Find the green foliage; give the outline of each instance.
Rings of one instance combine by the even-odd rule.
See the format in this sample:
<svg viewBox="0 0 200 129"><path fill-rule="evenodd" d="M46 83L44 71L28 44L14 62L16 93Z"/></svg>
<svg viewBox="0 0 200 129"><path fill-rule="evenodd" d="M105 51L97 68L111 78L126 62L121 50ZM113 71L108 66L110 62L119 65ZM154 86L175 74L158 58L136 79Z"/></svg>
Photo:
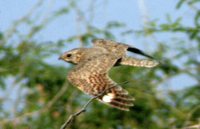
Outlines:
<svg viewBox="0 0 200 129"><path fill-rule="evenodd" d="M32 12L15 22L11 28L4 32L0 32L0 94L4 92L8 92L7 96L0 98L0 128L7 129L17 128L24 129L28 128L35 129L51 129L60 128L69 115L79 110L87 101L88 97L79 91L67 82L66 77L67 72L71 67L68 65L64 66L48 63L51 62L56 62L59 55L63 52L63 47L73 45L73 43L79 42L81 46L86 46L94 38L103 37L109 39L114 39L120 35L113 33L118 30L121 37L129 35L134 36L138 34L146 37L163 33L171 34L172 38L168 41L159 41L155 43L156 49L152 54L160 61L161 65L153 69L135 68L125 66L113 68L110 72L110 76L128 90L130 94L136 98L134 107L132 107L130 112L125 112L114 109L95 101L88 107L86 112L78 117L72 124L70 128L75 129L131 129L156 129L183 128L192 125L197 125L200 121L200 79L199 77L200 73L198 56L200 51L200 27L199 23L200 15L200 10L195 10L193 20L195 26L188 26L183 24L183 16L173 20L169 14L166 18L167 23L160 23L156 20L152 20L145 25L144 29L138 31L127 28L126 24L116 21L108 22L104 27L100 28L95 26L90 22L84 23L79 23L86 28L85 33L74 35L65 39L60 39L54 43L50 42L41 42L35 39L39 32L43 30L52 21L61 16L66 15L73 11L77 11L80 17L86 17L87 12L82 12L78 5L78 2L70 1L67 7L61 8L53 12L49 17L45 18L38 23L32 18L34 11L44 4L39 2ZM184 89L175 91L170 89L164 88L169 80L183 74L187 75L198 83L191 85ZM23 94L20 92L13 103L13 112L8 111L4 105L9 99L9 93L12 91L6 91L10 88L11 90L16 86L20 87L20 91L24 90L28 91ZM196 7L199 3L199 0L180 0L177 5L177 9L181 9L184 4L190 8ZM16 31L20 29L20 25L28 25L29 30L26 34ZM189 39L185 40L173 36L178 33L182 33ZM8 78L12 78L14 82L12 86L7 82ZM174 56L168 56L167 54L172 52ZM175 87L181 85L177 81ZM180 61L181 65L176 62ZM124 84L126 81L129 83Z"/></svg>

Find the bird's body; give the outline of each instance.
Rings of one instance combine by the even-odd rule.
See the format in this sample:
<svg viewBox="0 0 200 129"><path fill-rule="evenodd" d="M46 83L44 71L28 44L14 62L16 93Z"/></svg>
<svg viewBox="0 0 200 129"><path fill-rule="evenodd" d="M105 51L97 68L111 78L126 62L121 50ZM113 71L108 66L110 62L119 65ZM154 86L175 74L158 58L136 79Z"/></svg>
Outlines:
<svg viewBox="0 0 200 129"><path fill-rule="evenodd" d="M133 99L129 96L127 91L121 88L121 86L114 82L108 75L108 71L113 67L117 65L126 65L144 67L155 67L158 63L152 60L141 60L126 56L126 51L131 47L127 45L119 43L109 40L96 40L92 43L94 43L94 47L90 48L77 48L70 51L64 53L60 58L68 62L70 62L76 65L68 74L67 78L72 84L76 86L82 91L92 96L96 96L100 94L105 91L103 95L98 98L101 101L116 108L123 110L129 110L129 107L134 105L132 103ZM108 89L110 86L112 88Z"/></svg>

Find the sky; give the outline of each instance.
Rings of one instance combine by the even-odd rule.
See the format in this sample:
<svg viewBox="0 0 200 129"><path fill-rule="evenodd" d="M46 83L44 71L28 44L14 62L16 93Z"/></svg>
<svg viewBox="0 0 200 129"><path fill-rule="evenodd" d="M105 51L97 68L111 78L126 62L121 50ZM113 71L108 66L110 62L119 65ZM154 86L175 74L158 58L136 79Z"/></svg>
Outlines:
<svg viewBox="0 0 200 129"><path fill-rule="evenodd" d="M105 27L106 23L110 21L117 21L125 23L128 27L137 30L141 29L143 26L145 21L152 20L156 20L160 23L166 22L166 15L169 14L172 16L172 19L176 19L180 16L184 16L183 22L184 24L192 26L193 24L190 20L192 12L185 6L182 7L181 10L176 10L175 5L178 1L176 0L127 0L123 2L116 2L116 0L94 0L93 5L94 3L93 13L88 13L87 17L94 16L94 19L87 19L90 23L99 28ZM60 39L65 39L68 37L75 35L80 34L85 32L85 27L80 25L79 22L85 22L83 21L78 21L78 17L75 11L71 11L68 16L62 16L48 24L34 39L44 42L54 42ZM13 23L15 21L26 15L29 11L37 2L37 0L0 0L0 31L4 32L8 30ZM155 50L154 41L151 37L142 38L144 37L130 37L126 38L120 37L116 40L120 41L125 42L141 49L148 53ZM41 13L38 19L34 20L39 23L42 17L48 17L51 12L61 7L68 6L66 0L45 0L46 4L36 11L41 12ZM196 83L186 75L181 75L181 76L174 78L166 83L170 88L175 90L180 89L187 86ZM91 0L86 1L82 0L78 2L81 10L88 11L91 5ZM156 36L158 42L163 40L168 41L170 35L166 34L160 34ZM19 31L23 33L27 32L26 26L21 26ZM57 64L57 55L48 62ZM68 50L74 47L78 47L78 43L73 46L66 46L67 51ZM18 89L16 86L13 94L17 94ZM177 37L181 37L186 38L181 34L176 34ZM177 86L177 82L179 82L180 87L174 87ZM12 81L9 83L10 80L8 78L8 85L12 83ZM4 95L0 91L0 96ZM62 64L62 62L58 62L58 64ZM171 55L168 55L170 59ZM118 33L117 31L113 33Z"/></svg>
<svg viewBox="0 0 200 129"><path fill-rule="evenodd" d="M113 0L96 0L95 4L94 15L95 16L90 22L94 25L100 27L104 27L108 21L117 21L122 22L126 24L130 27L136 29L140 29L143 25L143 15L148 15L148 19L156 19L163 23L166 21L166 14L170 14L173 15L173 19L175 19L179 16L185 15L185 13L189 13L186 7L181 10L182 11L177 11L174 6L175 0L169 0L165 1L159 0L153 0L149 1L141 0L126 0L126 2L116 2ZM76 22L77 18L76 13L72 11L68 17L64 16L59 18L51 23L47 27L44 31L40 33L40 40L44 40L44 41L48 40L55 41L58 39L75 34L80 33L84 31L83 27L78 29L77 24L73 24ZM0 9L0 31L4 31L12 25L13 21L17 20L26 14L30 10L33 5L37 3L37 0L19 0L15 1L11 0L1 0L0 3L2 5ZM42 7L43 10L50 8L51 10L55 10L60 7L67 6L66 0L61 0L58 2L52 2L53 0L46 0L48 4ZM88 11L90 6L89 4L83 0L79 2L81 9ZM41 16L45 16L52 11L42 11ZM188 17L188 20L184 19L186 24L191 24ZM25 32L25 27L24 30L20 30ZM134 38L129 40L135 40ZM42 9L38 10L39 11Z"/></svg>

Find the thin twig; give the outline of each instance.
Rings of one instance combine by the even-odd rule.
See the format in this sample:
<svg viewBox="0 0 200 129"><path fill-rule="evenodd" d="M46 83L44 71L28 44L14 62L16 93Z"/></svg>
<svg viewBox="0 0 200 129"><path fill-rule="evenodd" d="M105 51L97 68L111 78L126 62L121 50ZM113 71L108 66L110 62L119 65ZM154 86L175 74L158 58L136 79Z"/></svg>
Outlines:
<svg viewBox="0 0 200 129"><path fill-rule="evenodd" d="M183 129L200 129L200 124L196 124L198 125L194 125L182 128Z"/></svg>
<svg viewBox="0 0 200 129"><path fill-rule="evenodd" d="M187 125L188 125L191 118L195 111L198 111L196 110L200 109L200 105L198 105L192 109L187 116L186 120L184 124L184 127L189 128L193 127L191 126L192 127L187 127ZM198 126L200 129L200 124Z"/></svg>
<svg viewBox="0 0 200 129"><path fill-rule="evenodd" d="M86 109L91 102L97 98L101 96L107 91L112 88L116 86L111 86L113 87L106 88L104 91L93 97L81 108L82 109L77 112L69 116L65 123L62 125L60 129L66 129L70 124L71 123L73 122L75 118L81 114L81 113L86 112ZM126 81L125 83L127 83Z"/></svg>

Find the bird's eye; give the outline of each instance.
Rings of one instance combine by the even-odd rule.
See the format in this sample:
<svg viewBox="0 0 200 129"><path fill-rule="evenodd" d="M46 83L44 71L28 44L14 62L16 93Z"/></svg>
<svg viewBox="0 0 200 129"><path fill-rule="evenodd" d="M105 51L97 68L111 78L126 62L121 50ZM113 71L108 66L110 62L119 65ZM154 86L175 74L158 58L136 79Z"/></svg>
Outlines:
<svg viewBox="0 0 200 129"><path fill-rule="evenodd" d="M72 55L71 54L67 54L66 57L71 57Z"/></svg>

